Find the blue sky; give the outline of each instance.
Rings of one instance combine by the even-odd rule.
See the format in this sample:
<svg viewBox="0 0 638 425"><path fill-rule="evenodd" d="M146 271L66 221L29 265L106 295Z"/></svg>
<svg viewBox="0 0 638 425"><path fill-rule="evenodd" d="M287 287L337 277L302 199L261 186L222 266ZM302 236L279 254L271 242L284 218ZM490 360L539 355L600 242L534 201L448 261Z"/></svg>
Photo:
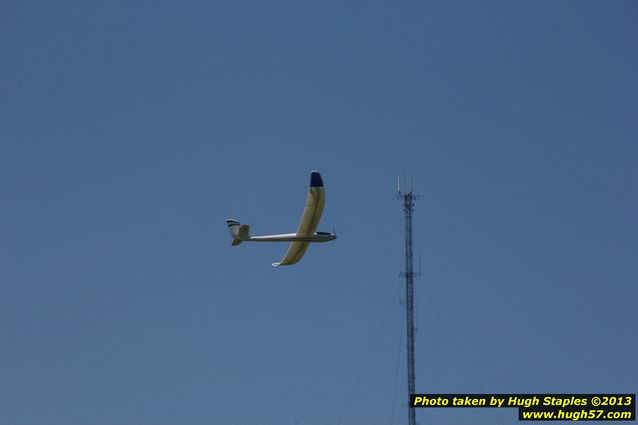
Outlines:
<svg viewBox="0 0 638 425"><path fill-rule="evenodd" d="M420 198L415 209L415 250L421 252L422 272L416 287L417 316L416 371L418 392L637 392L638 218L638 6L632 1L296 2L7 2L0 4L0 423L8 425L173 424L304 425L339 424L372 424L405 423L405 343L399 272L403 270L403 213L395 197L397 175L411 175ZM246 244L232 248L224 219L230 216L250 225L254 233L294 231L303 208L311 170L321 170L328 198L319 231L337 229L338 241L311 247L299 265L275 269L269 265L283 257L286 245ZM495 423L494 410L418 411L421 424ZM498 411L501 423L517 423L514 409Z"/></svg>

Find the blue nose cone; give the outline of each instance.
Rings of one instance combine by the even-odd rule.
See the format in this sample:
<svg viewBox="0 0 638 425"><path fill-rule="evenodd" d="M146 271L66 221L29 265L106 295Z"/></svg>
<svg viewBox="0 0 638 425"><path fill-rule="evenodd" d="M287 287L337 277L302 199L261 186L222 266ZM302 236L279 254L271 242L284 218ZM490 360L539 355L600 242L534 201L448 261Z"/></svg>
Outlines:
<svg viewBox="0 0 638 425"><path fill-rule="evenodd" d="M323 182L320 173L316 171L312 171L311 176L310 187L323 187Z"/></svg>

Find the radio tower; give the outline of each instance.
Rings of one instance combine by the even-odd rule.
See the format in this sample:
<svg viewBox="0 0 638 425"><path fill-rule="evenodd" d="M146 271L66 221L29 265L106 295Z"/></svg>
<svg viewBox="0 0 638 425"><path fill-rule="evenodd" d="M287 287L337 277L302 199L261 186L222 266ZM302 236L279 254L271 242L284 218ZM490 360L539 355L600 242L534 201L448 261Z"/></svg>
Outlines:
<svg viewBox="0 0 638 425"><path fill-rule="evenodd" d="M410 178L410 183L405 192L401 192L400 181L398 177L398 194L397 198L403 201L404 212L405 216L405 272L401 274L406 277L406 300L407 332L407 368L408 390L408 415L409 425L416 425L414 407L410 405L410 396L415 393L414 347L414 322L413 279L414 275L413 268L412 220L412 215L415 197L412 191L412 182Z"/></svg>

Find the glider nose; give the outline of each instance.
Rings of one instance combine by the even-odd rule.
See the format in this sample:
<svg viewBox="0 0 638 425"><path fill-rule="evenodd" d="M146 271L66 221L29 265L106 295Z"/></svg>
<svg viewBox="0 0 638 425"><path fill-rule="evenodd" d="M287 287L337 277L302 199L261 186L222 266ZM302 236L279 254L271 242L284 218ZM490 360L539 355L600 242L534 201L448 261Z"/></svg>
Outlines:
<svg viewBox="0 0 638 425"><path fill-rule="evenodd" d="M312 173L311 171L311 176L310 187L324 187L323 182L320 173L317 171L313 171Z"/></svg>

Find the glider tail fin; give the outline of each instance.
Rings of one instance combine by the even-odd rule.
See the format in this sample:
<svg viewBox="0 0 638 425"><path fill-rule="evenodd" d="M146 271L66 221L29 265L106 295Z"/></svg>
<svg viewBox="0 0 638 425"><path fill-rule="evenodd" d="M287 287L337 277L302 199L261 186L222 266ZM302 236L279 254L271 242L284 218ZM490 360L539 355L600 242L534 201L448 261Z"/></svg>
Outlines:
<svg viewBox="0 0 638 425"><path fill-rule="evenodd" d="M249 229L249 225L243 224L236 220L232 219L227 219L226 222L228 226L231 237L233 238L232 245L233 246L239 245L242 242L250 238Z"/></svg>

